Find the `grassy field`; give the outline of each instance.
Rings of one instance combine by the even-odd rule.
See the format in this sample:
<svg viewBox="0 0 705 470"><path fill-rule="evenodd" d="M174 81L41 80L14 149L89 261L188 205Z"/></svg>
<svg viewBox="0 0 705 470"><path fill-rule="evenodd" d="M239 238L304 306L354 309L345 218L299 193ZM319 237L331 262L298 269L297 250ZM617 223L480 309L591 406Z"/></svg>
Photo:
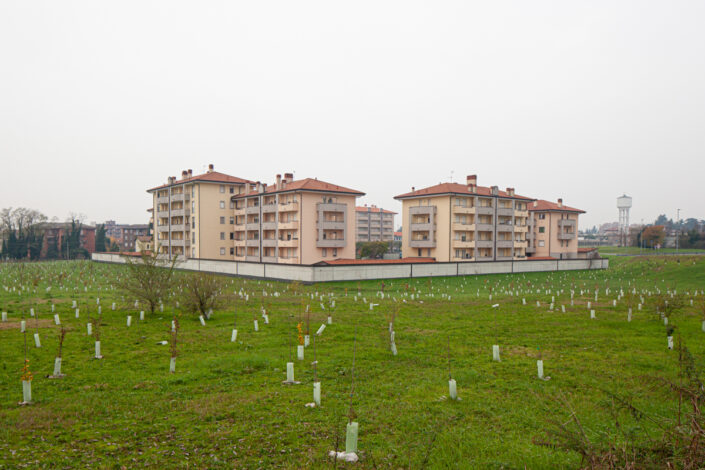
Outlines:
<svg viewBox="0 0 705 470"><path fill-rule="evenodd" d="M677 378L677 352L667 349L666 328L654 309L656 294L674 293L685 305L668 319L702 368L705 349L701 307L705 285L705 257L613 258L608 271L551 273L385 281L383 299L378 281L307 286L229 278L229 291L243 293L202 326L196 315L175 311L173 299L165 301L165 309L141 321L132 299L124 298L113 287L126 268L82 262L45 263L27 266L0 265L0 310L9 312L8 322L0 323L0 468L32 467L157 468L333 468L327 452L344 444L355 353L353 410L360 427L358 464L336 463L339 468L576 468L582 464L578 452L539 444L553 427L551 421L568 422L570 404L594 445L623 442L626 435L614 428L613 393L631 400L649 419L621 418L625 428L637 435L659 436L659 420L673 418L679 402L644 378L650 376ZM322 384L322 407L309 408L304 405L312 401L313 345L306 348L304 361L294 359L299 385L282 385L303 304L311 306L311 334L332 314L332 322L315 341L319 378ZM28 355L33 374L33 405L19 407L25 336L18 331L21 316L28 320ZM51 380L59 328L53 322L51 303L69 331L64 342L63 379ZM170 348L156 343L169 338L170 320L179 314L179 354L174 375L169 373ZM97 297L101 302L102 360L93 359L95 342L85 333L89 316L97 317ZM457 380L459 401L448 400L449 350L452 376ZM390 352L388 321L394 309L397 356ZM536 361L541 353L548 381L537 379ZM633 319L627 322L627 303L633 288ZM492 361L492 344L501 346L501 362ZM239 341L229 342L235 318ZM81 316L76 320L71 301L77 300ZM41 348L34 347L33 333L41 335ZM264 306L270 315L266 325L259 310ZM591 319L586 303L591 302L597 318ZM126 327L126 315L132 315L132 326Z"/></svg>
<svg viewBox="0 0 705 470"><path fill-rule="evenodd" d="M657 250L645 249L641 249L638 247L626 247L606 246L598 247L598 252L602 255L618 254L621 255L644 255L657 256L660 254L693 253L705 253L705 250L693 248L681 248L677 250L674 248L665 248Z"/></svg>

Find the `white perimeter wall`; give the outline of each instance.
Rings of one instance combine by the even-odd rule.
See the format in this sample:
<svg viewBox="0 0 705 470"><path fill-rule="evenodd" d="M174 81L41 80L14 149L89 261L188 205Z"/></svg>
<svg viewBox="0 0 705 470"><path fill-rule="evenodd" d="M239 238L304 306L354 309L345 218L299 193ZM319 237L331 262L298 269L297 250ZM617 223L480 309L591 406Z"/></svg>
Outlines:
<svg viewBox="0 0 705 470"><path fill-rule="evenodd" d="M483 262L433 263L390 264L368 265L308 266L280 264L252 263L229 261L189 259L177 263L177 268L182 270L207 272L242 277L294 281L299 281L307 283L357 280L476 275L494 274L599 269L607 269L609 265L608 259L591 259ZM92 253L92 261L123 264L124 260L120 255L105 253Z"/></svg>

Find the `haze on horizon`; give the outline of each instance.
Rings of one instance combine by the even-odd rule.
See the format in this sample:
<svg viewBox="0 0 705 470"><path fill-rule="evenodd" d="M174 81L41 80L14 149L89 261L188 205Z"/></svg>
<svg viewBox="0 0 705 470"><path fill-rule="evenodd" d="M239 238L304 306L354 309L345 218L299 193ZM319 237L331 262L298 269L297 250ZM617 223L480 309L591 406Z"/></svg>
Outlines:
<svg viewBox="0 0 705 470"><path fill-rule="evenodd" d="M146 223L151 199L145 191L190 168L200 174L210 162L217 171L271 183L277 173L295 171L296 178L313 177L366 192L360 202L400 211L393 195L477 173L480 186L515 187L518 194L553 200L586 210L580 228L617 220L616 198L624 193L633 197L632 223L653 221L658 215L705 218L701 187L705 157L705 1L485 2L360 1L349 4L323 1L215 2L151 1L97 2L87 1L5 1L0 6L0 150L3 172L0 207L31 207L63 220L73 211L95 222Z"/></svg>

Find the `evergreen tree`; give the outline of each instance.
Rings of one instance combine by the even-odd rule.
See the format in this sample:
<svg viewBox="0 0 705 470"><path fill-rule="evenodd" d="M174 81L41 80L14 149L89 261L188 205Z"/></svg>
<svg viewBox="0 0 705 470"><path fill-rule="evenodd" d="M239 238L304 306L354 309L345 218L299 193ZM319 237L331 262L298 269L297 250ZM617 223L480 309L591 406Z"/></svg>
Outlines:
<svg viewBox="0 0 705 470"><path fill-rule="evenodd" d="M58 241L56 237L53 237L48 243L46 257L48 259L57 259L61 256L60 255L58 247Z"/></svg>
<svg viewBox="0 0 705 470"><path fill-rule="evenodd" d="M95 242L95 252L106 252L106 233L105 226L106 225L102 224L97 227L96 231Z"/></svg>

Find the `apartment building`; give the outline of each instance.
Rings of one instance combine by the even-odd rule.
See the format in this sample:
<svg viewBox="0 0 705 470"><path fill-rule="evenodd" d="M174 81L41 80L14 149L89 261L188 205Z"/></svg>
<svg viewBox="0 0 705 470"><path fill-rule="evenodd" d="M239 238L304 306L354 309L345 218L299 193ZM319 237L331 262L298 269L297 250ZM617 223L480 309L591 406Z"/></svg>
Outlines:
<svg viewBox="0 0 705 470"><path fill-rule="evenodd" d="M357 242L392 241L394 238L394 218L396 212L379 208L374 205L369 206L365 205L356 207L356 238Z"/></svg>
<svg viewBox="0 0 705 470"><path fill-rule="evenodd" d="M399 195L394 198L402 202L402 257L434 257L438 262L461 261L487 261L520 260L526 258L527 238L529 213L528 206L533 202L532 198L517 195L512 187L502 191L496 186L487 187L477 186L477 175L467 176L466 184L454 183L444 183Z"/></svg>
<svg viewBox="0 0 705 470"><path fill-rule="evenodd" d="M364 196L362 192L310 178L294 181L292 173L285 173L283 178L277 174L275 184L269 186L259 183L249 192L232 196L231 201L234 205L234 219L231 254L234 260L241 261L298 264L310 264L338 258L355 259L355 220L353 216L357 197Z"/></svg>
<svg viewBox="0 0 705 470"><path fill-rule="evenodd" d="M578 258L578 216L586 211L563 205L562 199L558 199L556 203L544 200L537 200L529 204L529 230L527 234L528 245L527 252L531 257L551 257L559 259L571 259Z"/></svg>
<svg viewBox="0 0 705 470"><path fill-rule="evenodd" d="M105 222L104 226L106 231L106 235L119 246L121 251L125 251L129 252L136 251L136 241L138 237L148 235L149 233L149 225L145 224L117 224L113 219Z"/></svg>
<svg viewBox="0 0 705 470"><path fill-rule="evenodd" d="M171 256L176 255L193 258L228 260L234 259L231 253L232 241L228 235L235 229L234 204L231 200L232 196L248 192L254 188L255 182L215 171L211 163L206 173L194 176L191 169L182 172L181 178L169 177L166 184L147 190L153 197L153 216L155 223L153 244L158 253Z"/></svg>

